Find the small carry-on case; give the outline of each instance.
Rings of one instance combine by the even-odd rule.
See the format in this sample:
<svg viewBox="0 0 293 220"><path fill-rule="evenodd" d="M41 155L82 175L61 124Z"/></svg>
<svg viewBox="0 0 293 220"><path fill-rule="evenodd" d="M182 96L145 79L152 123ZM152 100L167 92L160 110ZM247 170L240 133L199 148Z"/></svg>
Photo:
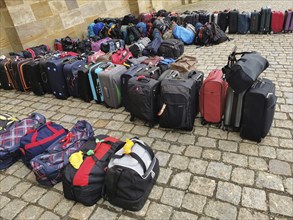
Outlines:
<svg viewBox="0 0 293 220"><path fill-rule="evenodd" d="M107 168L105 180L105 197L111 204L127 210L136 211L140 210L144 205L156 181L159 174L159 162L150 147L142 141L137 138L131 138L130 140L126 140L126 144L112 156Z"/></svg>
<svg viewBox="0 0 293 220"><path fill-rule="evenodd" d="M247 12L243 12L238 14L238 34L245 34L249 31L250 19L250 14Z"/></svg>
<svg viewBox="0 0 293 220"><path fill-rule="evenodd" d="M73 59L66 61L63 64L63 73L66 80L69 96L74 96L72 97L77 98L79 97L78 90L78 69L86 65L86 61L84 59L80 58L73 58Z"/></svg>
<svg viewBox="0 0 293 220"><path fill-rule="evenodd" d="M94 99L93 98L93 97L90 84L88 75L89 71L89 67L87 65L83 65L85 66L79 68L77 74L77 80L78 82L77 87L80 100L81 99L85 101L85 102L89 102Z"/></svg>
<svg viewBox="0 0 293 220"><path fill-rule="evenodd" d="M263 8L261 8L260 17L260 26L259 33L262 34L266 34L271 32L271 9L267 7Z"/></svg>
<svg viewBox="0 0 293 220"><path fill-rule="evenodd" d="M277 98L275 95L275 86L271 80L265 79L259 79L255 83L247 92L244 98L243 114L242 119L242 124L240 130L240 134L241 138L246 139L253 141L260 142L262 138L266 136L270 129L273 120Z"/></svg>
<svg viewBox="0 0 293 220"><path fill-rule="evenodd" d="M250 34L257 34L259 32L260 18L260 12L255 10L254 12L251 12L250 25Z"/></svg>
<svg viewBox="0 0 293 220"><path fill-rule="evenodd" d="M199 103L200 111L202 119L202 123L203 125L209 122L210 123L219 123L220 126L221 124L222 118L224 111L226 92L228 86L227 82L223 79L223 74L221 70L217 69L211 71L208 76L204 81L199 94Z"/></svg>
<svg viewBox="0 0 293 220"><path fill-rule="evenodd" d="M283 12L279 11L272 11L271 25L271 29L273 32L274 33L278 33L282 32L283 28L284 20L285 17Z"/></svg>
<svg viewBox="0 0 293 220"><path fill-rule="evenodd" d="M144 76L132 77L134 78L129 79L127 89L127 102L129 111L131 116L130 120L133 121L136 117L148 123L150 127L157 123L158 119L157 115L158 111L158 99L160 87L160 82L154 79L148 78Z"/></svg>
<svg viewBox="0 0 293 220"><path fill-rule="evenodd" d="M231 11L229 11L229 34L236 34L238 30L238 19L239 11L235 9Z"/></svg>
<svg viewBox="0 0 293 220"><path fill-rule="evenodd" d="M105 169L109 162L112 155L118 150L123 147L125 142L119 141L118 139L104 135L98 135L89 139L81 150L77 152L72 154L69 159L69 162L66 166L63 172L62 185L63 183L63 190L65 198L79 202L87 206L91 206L95 204L103 195L106 171Z"/></svg>
<svg viewBox="0 0 293 220"><path fill-rule="evenodd" d="M161 73L161 71L159 67L147 66L149 67L146 67L138 71L137 70L136 76L144 76L148 78L157 79L158 79Z"/></svg>
<svg viewBox="0 0 293 220"><path fill-rule="evenodd" d="M5 90L12 90L14 88L13 85L11 78L11 63L10 59L4 59L0 61L0 81L1 87Z"/></svg>
<svg viewBox="0 0 293 220"><path fill-rule="evenodd" d="M285 13L284 28L283 26L284 32L292 32L293 30L293 14L292 10L286 10Z"/></svg>
<svg viewBox="0 0 293 220"><path fill-rule="evenodd" d="M122 74L127 71L126 67L122 65L112 65L100 72L99 75L100 84L104 98L104 104L108 107L114 108L118 108L122 105L121 90L121 83L120 79Z"/></svg>

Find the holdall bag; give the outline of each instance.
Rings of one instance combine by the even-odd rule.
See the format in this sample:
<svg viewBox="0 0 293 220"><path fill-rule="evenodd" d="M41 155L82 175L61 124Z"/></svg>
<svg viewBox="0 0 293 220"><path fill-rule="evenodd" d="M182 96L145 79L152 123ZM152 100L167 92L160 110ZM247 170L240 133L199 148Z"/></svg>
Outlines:
<svg viewBox="0 0 293 220"><path fill-rule="evenodd" d="M250 14L247 12L243 12L238 14L238 34L246 34L249 30L250 18Z"/></svg>
<svg viewBox="0 0 293 220"><path fill-rule="evenodd" d="M112 156L107 168L105 180L105 197L111 204L127 210L136 211L140 210L144 205L159 174L159 162L150 147L142 141L137 138L131 138L130 140L126 140L126 144Z"/></svg>
<svg viewBox="0 0 293 220"><path fill-rule="evenodd" d="M38 182L43 185L52 186L56 184L61 181L62 175L62 170L68 163L69 158L71 154L82 149L84 145L94 134L93 128L87 121L83 120L79 120L70 130L65 137L61 138L48 147L45 152L33 158L30 162L30 164Z"/></svg>
<svg viewBox="0 0 293 220"><path fill-rule="evenodd" d="M97 52L101 50L101 46L102 44L110 41L111 40L113 40L109 37L108 37L101 39L97 41L96 42L92 41L91 46L92 51L93 51Z"/></svg>
<svg viewBox="0 0 293 220"><path fill-rule="evenodd" d="M183 56L176 60L176 62L175 62L170 65L170 69L179 71L180 72L185 73L196 69L195 65L197 61L196 57L185 55L183 55Z"/></svg>
<svg viewBox="0 0 293 220"><path fill-rule="evenodd" d="M30 130L37 127L46 122L46 120L44 116L38 113L32 113L30 116L19 121L14 123L10 128L1 134L0 135L0 170L8 168L10 166L20 158L20 139Z"/></svg>
<svg viewBox="0 0 293 220"><path fill-rule="evenodd" d="M25 58L35 58L41 55L45 55L46 53L50 52L50 46L42 44L42 45L37 46L29 48L28 48L24 51L23 52Z"/></svg>
<svg viewBox="0 0 293 220"><path fill-rule="evenodd" d="M120 49L124 49L125 48L125 44L124 40L120 39L118 41L118 39L116 40L112 40L105 42L102 43L100 49L104 52L106 53L116 51L116 50L122 48Z"/></svg>
<svg viewBox="0 0 293 220"><path fill-rule="evenodd" d="M275 84L270 80L264 78L262 79L258 79L247 92L244 98L242 124L240 128L240 134L241 138L246 139L253 141L260 142L262 138L266 136L270 129L274 116L275 109L277 98L275 95Z"/></svg>
<svg viewBox="0 0 293 220"><path fill-rule="evenodd" d="M105 135L97 135L97 136L90 138L85 144L82 150L75 153L70 156L68 166L67 164L63 172L62 185L63 183L63 190L65 198L79 202L87 206L91 206L95 204L103 195L106 171L106 169L112 155L118 150L123 147L125 142L123 142L115 138Z"/></svg>
<svg viewBox="0 0 293 220"><path fill-rule="evenodd" d="M166 58L171 58L176 59L180 57L184 52L184 45L182 41L175 39L167 39L162 42L158 50L158 52L157 54Z"/></svg>
<svg viewBox="0 0 293 220"><path fill-rule="evenodd" d="M31 169L30 162L30 160L34 158L36 156L43 153L47 148L57 140L61 138L65 137L68 132L67 130L63 128L64 127L60 125L53 122L48 122L34 129L32 129L23 136L20 140L20 146L21 156L22 160L27 167Z"/></svg>
<svg viewBox="0 0 293 220"><path fill-rule="evenodd" d="M187 44L192 44L194 42L195 34L194 32L188 29L178 25L177 24L173 30L173 34L175 38L180 40L186 44L189 45Z"/></svg>
<svg viewBox="0 0 293 220"><path fill-rule="evenodd" d="M6 113L2 113L1 115L0 113L0 134L4 132L10 128L15 122L19 121L19 119L11 115Z"/></svg>
<svg viewBox="0 0 293 220"><path fill-rule="evenodd" d="M238 53L232 52L228 59L228 63L222 70L229 85L238 95L251 87L258 77L269 65L269 63L267 59L263 57L257 52L246 52ZM242 55L240 59L236 60L236 55Z"/></svg>
<svg viewBox="0 0 293 220"><path fill-rule="evenodd" d="M121 49L117 50L117 52L113 53L111 57L111 62L114 64L118 64L123 65L126 61L132 57L133 57L132 53L127 49Z"/></svg>
<svg viewBox="0 0 293 220"><path fill-rule="evenodd" d="M207 122L212 123L219 123L219 127L221 124L222 118L224 110L225 103L226 91L228 86L227 82L223 79L223 73L220 69L216 69L212 71L211 71L208 76L204 81L199 93L199 103L200 111L202 119L202 123L203 125L207 123Z"/></svg>
<svg viewBox="0 0 293 220"><path fill-rule="evenodd" d="M260 18L260 12L255 10L255 11L251 13L250 26L250 34L257 34L259 32Z"/></svg>

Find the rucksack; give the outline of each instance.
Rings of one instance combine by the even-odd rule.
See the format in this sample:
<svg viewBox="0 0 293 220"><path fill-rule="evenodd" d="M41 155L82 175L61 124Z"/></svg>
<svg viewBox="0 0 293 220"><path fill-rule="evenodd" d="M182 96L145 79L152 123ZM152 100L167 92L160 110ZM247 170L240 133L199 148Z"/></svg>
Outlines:
<svg viewBox="0 0 293 220"><path fill-rule="evenodd" d="M104 28L105 24L103 22L99 22L95 24L94 24L92 28L95 35L98 36L99 36L100 33L103 28Z"/></svg>
<svg viewBox="0 0 293 220"><path fill-rule="evenodd" d="M14 123L8 130L1 134L0 135L0 170L7 168L10 166L20 158L20 139L28 132L32 129L37 127L46 122L46 118L42 115L38 113L33 113L27 118L26 118Z"/></svg>
<svg viewBox="0 0 293 220"><path fill-rule="evenodd" d="M216 23L212 23L211 25L214 32L213 41L213 43L218 44L223 42L227 40L229 41L230 40L226 35L224 31L222 30L221 29Z"/></svg>
<svg viewBox="0 0 293 220"><path fill-rule="evenodd" d="M94 29L95 23L90 23L92 24L88 25L88 37L91 37L89 38L94 37L95 37L95 34Z"/></svg>
<svg viewBox="0 0 293 220"><path fill-rule="evenodd" d="M88 140L88 139L94 135L94 132L92 127L87 121L83 120L79 120L73 127L65 137L58 140L48 147L45 152L35 157L31 160L30 164L38 182L44 185L52 186L56 184L61 181L62 175L62 168L68 164L68 160L71 154L75 152L80 150Z"/></svg>
<svg viewBox="0 0 293 220"><path fill-rule="evenodd" d="M135 15L129 14L127 16L126 14L122 20L121 24L123 25L136 24L138 23L138 19L136 19Z"/></svg>
<svg viewBox="0 0 293 220"><path fill-rule="evenodd" d="M3 113L4 114L0 114L0 134L4 132L10 128L8 127L11 127L14 123L18 121L19 120L15 117L9 114Z"/></svg>
<svg viewBox="0 0 293 220"><path fill-rule="evenodd" d="M119 24L113 24L108 31L108 36L114 39L119 39L123 36L122 35L120 28L121 28Z"/></svg>
<svg viewBox="0 0 293 220"><path fill-rule="evenodd" d="M138 22L140 23L136 24L136 26L140 32L142 36L142 37L146 37L147 35L147 27L146 23L142 22Z"/></svg>

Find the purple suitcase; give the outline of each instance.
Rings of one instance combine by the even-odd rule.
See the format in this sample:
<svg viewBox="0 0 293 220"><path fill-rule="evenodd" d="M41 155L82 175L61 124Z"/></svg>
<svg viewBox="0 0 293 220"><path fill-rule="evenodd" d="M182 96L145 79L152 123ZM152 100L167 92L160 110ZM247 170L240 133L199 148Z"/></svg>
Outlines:
<svg viewBox="0 0 293 220"><path fill-rule="evenodd" d="M286 11L285 10L285 15L284 28L284 32L288 32L291 31L292 33L293 29L293 18L292 11L290 10Z"/></svg>
<svg viewBox="0 0 293 220"><path fill-rule="evenodd" d="M107 42L111 40L111 38L107 37L106 38L99 40L96 42L92 42L91 47L92 51L96 51L95 52L99 51L102 43Z"/></svg>

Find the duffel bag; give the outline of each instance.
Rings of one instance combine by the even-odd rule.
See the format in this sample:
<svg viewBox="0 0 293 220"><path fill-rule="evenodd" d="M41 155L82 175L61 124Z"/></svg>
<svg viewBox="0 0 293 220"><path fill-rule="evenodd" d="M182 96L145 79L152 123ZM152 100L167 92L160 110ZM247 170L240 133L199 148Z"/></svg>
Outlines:
<svg viewBox="0 0 293 220"><path fill-rule="evenodd" d="M175 39L167 39L162 42L158 50L158 51L157 55L162 56L165 58L171 58L176 59L181 56L184 52L184 45L182 41Z"/></svg>
<svg viewBox="0 0 293 220"><path fill-rule="evenodd" d="M173 34L175 38L180 40L184 42L186 44L192 44L194 42L195 34L195 33L190 30L178 25L177 24L173 30Z"/></svg>

